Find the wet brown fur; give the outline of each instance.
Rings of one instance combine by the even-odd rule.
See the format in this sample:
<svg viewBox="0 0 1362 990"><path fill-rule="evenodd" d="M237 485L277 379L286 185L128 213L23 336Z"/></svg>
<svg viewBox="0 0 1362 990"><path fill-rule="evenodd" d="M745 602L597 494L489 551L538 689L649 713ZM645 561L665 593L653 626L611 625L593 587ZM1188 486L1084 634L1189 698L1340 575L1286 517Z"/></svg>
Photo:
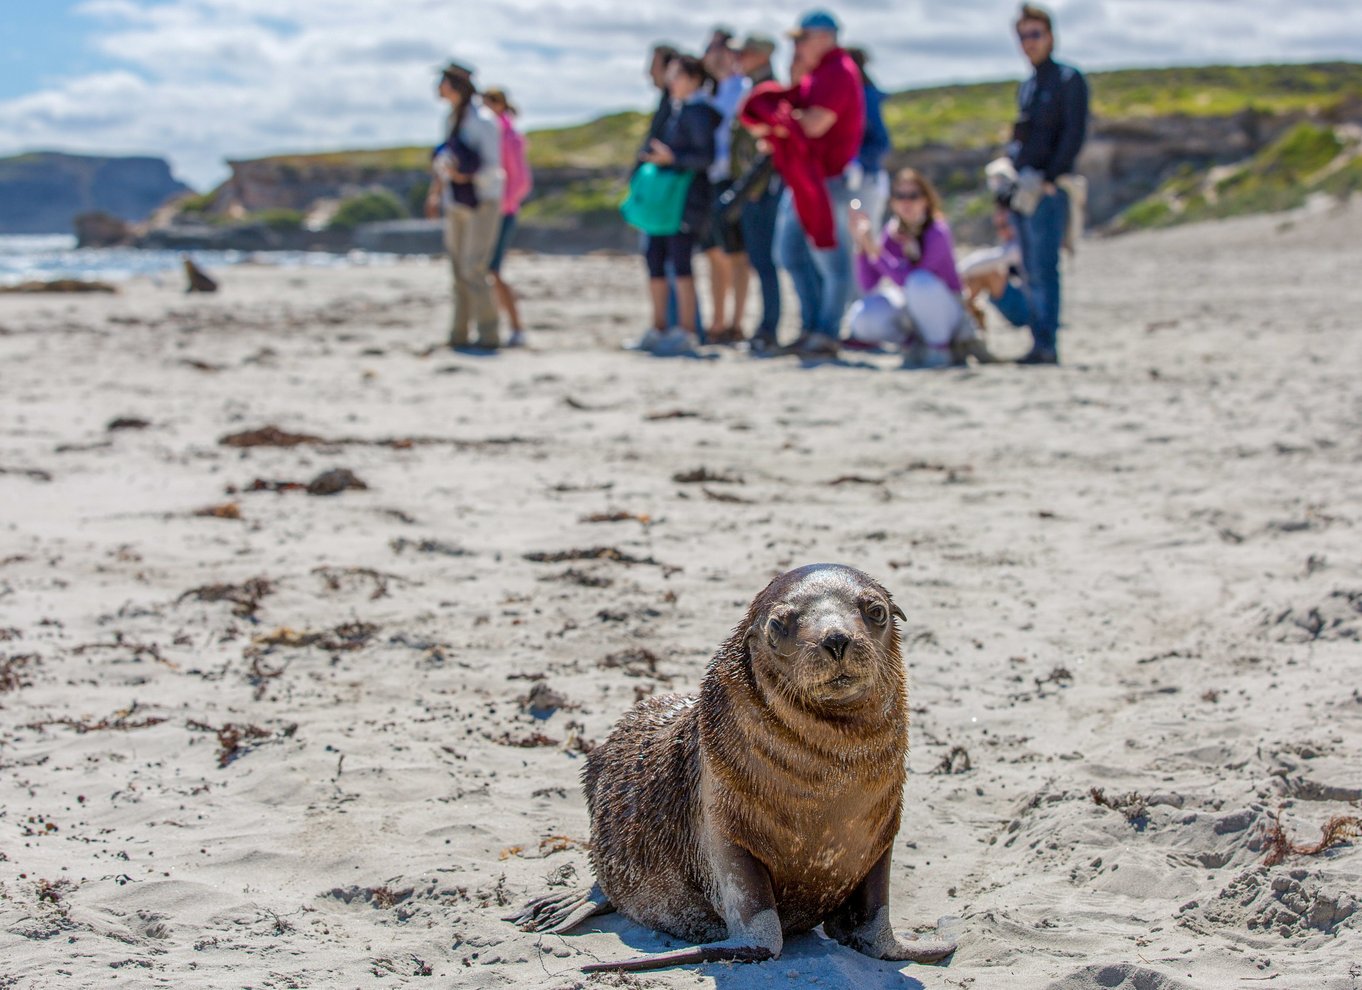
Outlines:
<svg viewBox="0 0 1362 990"><path fill-rule="evenodd" d="M646 699L622 718L606 742L591 752L583 776L592 829L592 863L597 881L616 908L639 923L694 942L710 942L727 936L717 879L710 875L707 842L714 837L730 840L751 853L769 872L783 932L788 935L810 930L835 912L892 844L899 827L908 741L908 706L898 632L890 611L899 614L885 588L859 571L838 565L811 565L778 577L754 599L741 623L714 656L703 679L699 699L671 696ZM820 615L842 621L851 640L840 660L818 647ZM847 700L828 699L825 682L841 672L866 689ZM766 638L771 618L783 621L787 633L774 647ZM886 611L882 626L866 613L874 601Z"/></svg>

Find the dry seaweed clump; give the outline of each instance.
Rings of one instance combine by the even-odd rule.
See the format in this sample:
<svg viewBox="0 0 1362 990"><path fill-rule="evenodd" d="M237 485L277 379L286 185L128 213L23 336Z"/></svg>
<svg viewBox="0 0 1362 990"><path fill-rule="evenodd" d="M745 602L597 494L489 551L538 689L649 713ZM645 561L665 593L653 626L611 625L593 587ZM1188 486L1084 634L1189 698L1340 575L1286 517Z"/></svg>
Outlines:
<svg viewBox="0 0 1362 990"><path fill-rule="evenodd" d="M1355 816L1335 816L1329 819L1322 828L1320 840L1316 843L1298 844L1286 836L1278 814L1268 828L1265 838L1267 853L1263 865L1271 866L1279 864L1289 855L1313 856L1353 839L1362 837L1362 818Z"/></svg>
<svg viewBox="0 0 1362 990"><path fill-rule="evenodd" d="M25 679L24 670L32 663L38 659L37 654L18 654L0 657L0 693L14 691L30 685L29 681Z"/></svg>
<svg viewBox="0 0 1362 990"><path fill-rule="evenodd" d="M1121 813L1127 821L1138 828L1148 823L1148 798L1134 791L1112 797L1108 797L1102 788L1094 786L1090 790L1090 795L1095 804Z"/></svg>
<svg viewBox="0 0 1362 990"><path fill-rule="evenodd" d="M216 733L219 747L218 758L218 767L225 767L263 742L291 738L296 732L298 727L296 723L290 723L274 731L253 724L227 723L219 727L195 720L190 720L186 725L191 729Z"/></svg>
<svg viewBox="0 0 1362 990"><path fill-rule="evenodd" d="M257 576L239 584L222 583L197 587L189 590L179 596L177 603L189 598L204 602L228 601L233 603L233 614L240 618L253 618L263 599L274 592L274 585L269 579Z"/></svg>

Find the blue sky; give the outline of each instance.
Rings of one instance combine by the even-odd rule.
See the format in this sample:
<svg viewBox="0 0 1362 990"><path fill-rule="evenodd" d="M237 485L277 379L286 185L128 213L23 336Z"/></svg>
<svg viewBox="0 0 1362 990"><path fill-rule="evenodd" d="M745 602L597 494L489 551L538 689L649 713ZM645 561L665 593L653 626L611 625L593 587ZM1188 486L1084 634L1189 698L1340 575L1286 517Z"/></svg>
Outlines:
<svg viewBox="0 0 1362 990"><path fill-rule="evenodd" d="M0 100L5 100L59 81L64 77L98 71L109 66L109 59L93 50L85 39L95 26L91 18L75 13L76 0L7 0L3 18L3 32L0 36Z"/></svg>
<svg viewBox="0 0 1362 990"><path fill-rule="evenodd" d="M226 160L282 152L411 144L437 141L441 115L432 93L436 66L454 55L477 66L480 83L505 85L521 107L528 127L577 122L609 110L644 107L653 99L642 75L645 49L658 38L697 48L714 23L778 34L795 20L801 5L770 0L515 0L230 0L5 0L0 32L0 155L35 149L164 155L183 179L203 189L227 176ZM1362 23L1355 0L1234 0L1054 0L1062 56L1085 68L1362 58ZM847 0L829 5L844 23L846 37L871 49L873 74L886 90L939 82L1021 77L1024 68L1010 33L1016 0Z"/></svg>

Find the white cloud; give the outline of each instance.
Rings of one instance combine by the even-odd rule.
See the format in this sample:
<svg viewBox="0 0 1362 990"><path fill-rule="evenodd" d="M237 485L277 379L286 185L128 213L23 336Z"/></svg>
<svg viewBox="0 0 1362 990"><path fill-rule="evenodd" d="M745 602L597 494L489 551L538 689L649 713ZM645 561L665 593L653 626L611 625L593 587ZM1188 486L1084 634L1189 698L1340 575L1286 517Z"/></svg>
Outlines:
<svg viewBox="0 0 1362 990"><path fill-rule="evenodd" d="M474 63L481 83L505 85L521 105L528 126L577 121L611 109L648 106L652 97L642 75L646 47L659 38L696 46L714 23L777 34L792 22L795 8L787 2L754 0L739 7L730 0L586 0L505 0L481 6L438 0L193 0L88 0L79 10L92 24L98 49L121 68L0 102L0 153L40 147L95 152L164 153L183 177L202 187L224 177L224 160L278 152L435 141L442 112L432 96L436 67L449 56ZM1054 2L1063 55L1084 67L1223 61L1241 62L1362 57L1362 33L1351 29L1352 0L1306 0L1293 6L1289 18L1263 0L1102 0L1061 0ZM1017 4L1011 0L856 0L831 6L843 18L847 36L871 49L877 81L891 89L933 82L1020 76L1022 67L1009 34Z"/></svg>

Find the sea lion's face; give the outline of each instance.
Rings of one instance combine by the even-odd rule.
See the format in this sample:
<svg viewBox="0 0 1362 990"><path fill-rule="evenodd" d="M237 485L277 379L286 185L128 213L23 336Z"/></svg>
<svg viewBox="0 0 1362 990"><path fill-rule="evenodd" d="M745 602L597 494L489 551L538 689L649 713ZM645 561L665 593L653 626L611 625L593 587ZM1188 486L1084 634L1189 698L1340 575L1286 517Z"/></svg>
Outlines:
<svg viewBox="0 0 1362 990"><path fill-rule="evenodd" d="M783 575L759 598L748 633L748 646L759 676L773 680L780 689L818 707L851 706L894 687L902 676L896 619L905 617L883 588L858 570L838 565L814 565Z"/></svg>

